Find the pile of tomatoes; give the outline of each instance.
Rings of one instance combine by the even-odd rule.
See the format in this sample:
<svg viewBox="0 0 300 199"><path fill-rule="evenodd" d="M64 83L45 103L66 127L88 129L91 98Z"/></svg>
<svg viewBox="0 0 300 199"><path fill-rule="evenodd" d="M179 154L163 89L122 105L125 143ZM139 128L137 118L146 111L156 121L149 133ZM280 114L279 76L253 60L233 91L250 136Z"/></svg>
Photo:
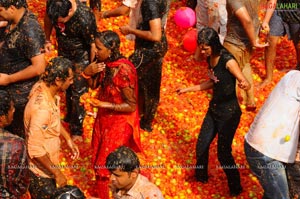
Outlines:
<svg viewBox="0 0 300 199"><path fill-rule="evenodd" d="M182 38L189 29L182 29L176 26L173 17L176 10L185 5L183 1L172 0L167 26L167 34L169 45L169 49L165 57L163 65L163 73L161 89L161 98L154 124L154 128L152 133L141 131L142 145L145 151L145 155L139 155L144 169L143 173L151 173L151 179L161 190L166 199L230 198L225 175L217 159L216 140L211 144L209 163L209 182L205 184L197 183L193 178L195 159L195 146L203 118L206 113L211 95L211 91L194 92L178 95L176 89L196 84L207 78L206 74L207 64L203 62L197 62L193 60L193 54L184 50L182 46ZM64 144L62 148L61 162L62 168L68 179L68 183L79 186L87 196L93 196L96 190L94 173L91 163L91 137L94 120L94 114L88 114L84 121L84 142L78 143L80 150L80 158L74 162L69 156L70 152ZM243 149L243 139L257 112L248 112L242 107L243 114L233 142L233 154L240 169L243 192L238 198L261 198L262 190L257 179L251 172L246 161ZM274 86L287 71L294 68L296 64L295 53L292 43L284 36L280 41L277 50L276 64L273 83L255 92L256 102L259 109ZM97 21L99 31L109 29L118 32L121 38L121 52L128 57L133 50L133 42L127 40L119 31L119 26L128 23L128 17L104 19ZM251 62L254 74L253 78L256 86L261 82L265 74L263 49L257 49L254 53ZM28 0L29 7L38 17L42 25L45 12L45 1ZM119 1L102 0L103 11L117 7ZM96 91L91 90L82 100L84 104L96 96ZM53 51L47 55L47 60L57 55L54 44ZM90 113L95 113L97 110L85 104ZM64 116L64 107L62 105L62 119Z"/></svg>

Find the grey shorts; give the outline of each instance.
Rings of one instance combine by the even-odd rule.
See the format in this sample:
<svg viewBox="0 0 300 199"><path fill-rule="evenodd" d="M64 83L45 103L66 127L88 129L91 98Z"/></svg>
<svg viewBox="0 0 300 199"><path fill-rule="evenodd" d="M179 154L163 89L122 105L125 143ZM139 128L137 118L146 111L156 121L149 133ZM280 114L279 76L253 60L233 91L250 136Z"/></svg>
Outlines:
<svg viewBox="0 0 300 199"><path fill-rule="evenodd" d="M298 43L298 42L300 38L300 24L289 24L283 21L281 17L278 14L276 10L275 10L271 18L269 23L270 29L270 35L273 36L283 36L287 35L289 40L293 40L293 42Z"/></svg>

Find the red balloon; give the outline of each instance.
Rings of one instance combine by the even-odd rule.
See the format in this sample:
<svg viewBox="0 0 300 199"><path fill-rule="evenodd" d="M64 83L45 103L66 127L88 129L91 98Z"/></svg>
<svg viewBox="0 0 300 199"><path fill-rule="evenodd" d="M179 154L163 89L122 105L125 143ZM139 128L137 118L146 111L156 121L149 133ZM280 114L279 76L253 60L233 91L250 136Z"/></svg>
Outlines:
<svg viewBox="0 0 300 199"><path fill-rule="evenodd" d="M188 7L180 7L176 12L174 16L175 24L182 28L188 28L194 26L196 22L196 15L194 10Z"/></svg>
<svg viewBox="0 0 300 199"><path fill-rule="evenodd" d="M194 53L196 51L197 45L197 31L196 29L192 29L188 31L183 37L183 48L188 51Z"/></svg>

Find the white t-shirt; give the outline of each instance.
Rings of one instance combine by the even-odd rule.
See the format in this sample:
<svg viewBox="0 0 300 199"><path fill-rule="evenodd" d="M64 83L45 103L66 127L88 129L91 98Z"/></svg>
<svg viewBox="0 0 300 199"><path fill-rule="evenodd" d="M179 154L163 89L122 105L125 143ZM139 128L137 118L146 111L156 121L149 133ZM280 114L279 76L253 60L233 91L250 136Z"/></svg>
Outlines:
<svg viewBox="0 0 300 199"><path fill-rule="evenodd" d="M137 4L138 0L123 0L122 4L130 8L135 8Z"/></svg>
<svg viewBox="0 0 300 199"><path fill-rule="evenodd" d="M283 77L273 90L255 118L245 138L249 145L258 151L271 158L288 163L293 163L295 160L299 138L299 124L300 102L300 71L292 70Z"/></svg>

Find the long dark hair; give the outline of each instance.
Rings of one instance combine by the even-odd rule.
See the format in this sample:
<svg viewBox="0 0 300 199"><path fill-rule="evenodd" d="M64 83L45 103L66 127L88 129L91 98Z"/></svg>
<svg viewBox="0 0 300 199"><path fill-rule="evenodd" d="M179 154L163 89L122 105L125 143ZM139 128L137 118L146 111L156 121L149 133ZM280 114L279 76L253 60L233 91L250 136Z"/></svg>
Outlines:
<svg viewBox="0 0 300 199"><path fill-rule="evenodd" d="M209 27L204 27L204 28L200 30L198 34L198 38L197 41L198 45L202 44L210 46L212 50L212 54L216 55L220 55L221 50L224 49L224 48L220 42L220 40L217 32L213 29Z"/></svg>
<svg viewBox="0 0 300 199"><path fill-rule="evenodd" d="M120 39L117 33L113 31L109 30L107 30L102 32L97 33L96 32L95 39L99 39L102 44L107 48L111 50L111 53L107 61L105 62L113 62L119 59L124 58L120 51ZM113 75L113 71L110 69L106 69L105 72L104 78L101 84L101 87L104 88L106 84L111 84Z"/></svg>
<svg viewBox="0 0 300 199"><path fill-rule="evenodd" d="M121 53L120 50L120 39L117 33L113 31L109 30L107 30L96 34L95 37L95 39L99 39L103 45L107 48L111 50L111 54L108 61L111 62L112 62L124 57Z"/></svg>

